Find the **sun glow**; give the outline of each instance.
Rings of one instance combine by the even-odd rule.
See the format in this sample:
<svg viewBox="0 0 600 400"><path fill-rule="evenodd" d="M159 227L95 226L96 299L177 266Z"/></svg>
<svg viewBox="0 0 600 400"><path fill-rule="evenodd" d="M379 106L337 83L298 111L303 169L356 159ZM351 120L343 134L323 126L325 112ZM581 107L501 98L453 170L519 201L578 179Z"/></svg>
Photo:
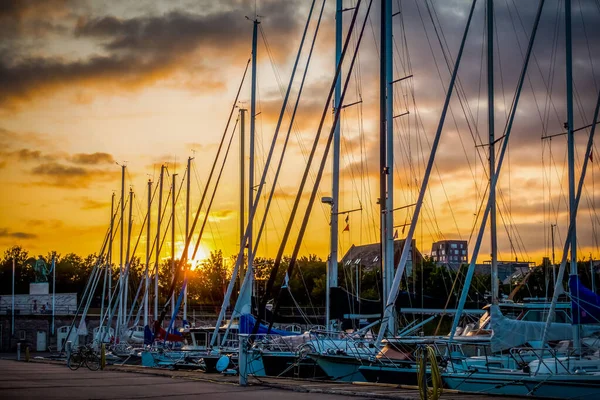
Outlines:
<svg viewBox="0 0 600 400"><path fill-rule="evenodd" d="M188 259L191 265L190 269L193 270L192 271L202 267L202 264L209 258L210 252L207 248L202 245L200 245L197 252L195 257L193 258L194 248L188 249Z"/></svg>

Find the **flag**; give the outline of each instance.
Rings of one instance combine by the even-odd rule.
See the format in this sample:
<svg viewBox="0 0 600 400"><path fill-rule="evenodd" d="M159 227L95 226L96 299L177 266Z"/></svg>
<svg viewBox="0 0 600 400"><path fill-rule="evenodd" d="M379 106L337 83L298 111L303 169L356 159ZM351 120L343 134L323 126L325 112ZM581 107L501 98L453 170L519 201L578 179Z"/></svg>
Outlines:
<svg viewBox="0 0 600 400"><path fill-rule="evenodd" d="M397 239L398 237L398 230L396 229L394 234L393 239Z"/></svg>
<svg viewBox="0 0 600 400"><path fill-rule="evenodd" d="M349 231L349 224L346 224L346 226L343 230L343 232Z"/></svg>
<svg viewBox="0 0 600 400"><path fill-rule="evenodd" d="M345 220L345 221L348 225L349 221L349 216L347 213Z"/></svg>

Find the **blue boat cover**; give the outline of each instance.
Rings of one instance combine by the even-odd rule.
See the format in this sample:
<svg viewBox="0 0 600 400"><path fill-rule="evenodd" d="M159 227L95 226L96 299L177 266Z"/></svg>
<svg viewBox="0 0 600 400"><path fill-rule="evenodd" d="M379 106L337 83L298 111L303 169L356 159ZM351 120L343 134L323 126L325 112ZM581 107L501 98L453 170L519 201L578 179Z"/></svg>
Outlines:
<svg viewBox="0 0 600 400"><path fill-rule="evenodd" d="M153 343L154 337L153 333L151 329L147 324L144 328L144 344L147 345L152 345Z"/></svg>
<svg viewBox="0 0 600 400"><path fill-rule="evenodd" d="M239 329L239 333L244 334L252 334L252 333L256 320L251 314L240 314ZM271 329L270 334L274 335L287 336L291 336L298 335L298 333L277 329ZM261 323L259 326L258 334L268 334L268 326Z"/></svg>
<svg viewBox="0 0 600 400"><path fill-rule="evenodd" d="M596 324L600 323L600 297L583 285L577 275L571 275L569 281L569 285L571 297L572 316L573 324Z"/></svg>

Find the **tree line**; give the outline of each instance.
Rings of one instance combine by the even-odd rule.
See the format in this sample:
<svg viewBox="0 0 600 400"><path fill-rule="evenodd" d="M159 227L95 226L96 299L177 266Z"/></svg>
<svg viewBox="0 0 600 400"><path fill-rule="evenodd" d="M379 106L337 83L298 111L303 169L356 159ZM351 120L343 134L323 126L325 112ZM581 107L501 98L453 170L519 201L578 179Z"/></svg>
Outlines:
<svg viewBox="0 0 600 400"><path fill-rule="evenodd" d="M285 275L290 258L284 257L278 271L273 292L268 296L272 298L282 291L289 302L305 307L324 307L326 294L326 262L315 255L299 257L294 275L286 279ZM185 274L180 274L180 281L176 287L180 289L185 275L188 288L188 305L211 305L218 306L222 303L235 261L235 256L225 257L220 249L211 252L209 257L193 269L188 265ZM427 296L443 300L449 299L448 304L453 305L460 294L468 265L461 266L457 271L438 265L426 256L422 262L412 267L409 276L402 279L401 290L416 299ZM92 254L82 257L74 253L63 254L50 252L42 256L50 270L53 254L56 261L56 293L77 293L81 296L92 271L99 263L98 255ZM5 250L0 263L0 294L11 294L13 258L15 262L15 293L20 294L28 293L30 284L35 278L33 263L38 257L20 246L14 246ZM356 271L355 267L340 264L338 282L347 292L364 300L381 301L381 277L378 269ZM552 272L550 267L541 265L533 269L525 285L518 286L524 277L520 276L501 286L501 293L507 296L517 287L512 299L519 301L526 297L544 297L552 294ZM266 284L274 264L274 259L257 257L254 264L255 276L255 294L260 297L265 295ZM491 281L489 274L476 275L469 291L469 299L480 305L488 301ZM159 265L159 298L161 302L165 301L172 279L172 259L163 259ZM130 264L129 280L130 286L129 292L133 297L144 276L146 267L138 257L133 257ZM591 275L588 262L579 264L580 277L584 285L591 287ZM116 287L119 274L119 265L111 264L112 288ZM100 285L95 297L97 305L101 300ZM154 275L154 267L152 263L150 276ZM238 279L234 293L240 288ZM567 284L567 273L563 281ZM48 281L52 286L52 275Z"/></svg>

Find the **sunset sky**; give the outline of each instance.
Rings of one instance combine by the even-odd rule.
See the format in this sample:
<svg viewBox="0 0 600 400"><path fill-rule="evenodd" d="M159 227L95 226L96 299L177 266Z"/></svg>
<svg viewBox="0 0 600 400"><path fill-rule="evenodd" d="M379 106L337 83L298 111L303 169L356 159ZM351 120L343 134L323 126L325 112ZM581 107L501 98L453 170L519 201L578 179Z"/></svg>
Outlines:
<svg viewBox="0 0 600 400"><path fill-rule="evenodd" d="M191 203L195 213L251 49L252 20L259 15L256 141L256 184L262 171L312 1L179 0L175 1L11 0L0 3L0 210L0 249L19 244L36 254L75 252L82 255L98 252L109 224L111 193L120 194L120 165L127 165L126 190L134 189L133 242L137 239L145 215L148 178L157 183L161 163L169 169L165 197L174 172L181 183L187 158L193 157ZM550 254L550 225L557 224L556 247L559 260L567 228L567 190L566 135L543 140L543 136L561 133L566 120L564 11L561 0L546 0L500 183L498 226L500 258L536 261ZM394 0L394 38L394 79L414 75L395 85L394 115L410 112L407 116L395 118L395 207L414 204L450 78L449 68L456 58L471 0ZM452 100L416 235L417 247L428 255L432 241L461 238L474 244L478 211L486 192L487 147L487 122L485 1L478 1L459 72L459 86ZM375 0L344 103L363 102L342 112L340 210L363 209L349 214L349 231L342 232L347 222L341 217L339 251L343 255L351 245L378 242L379 116L379 2ZM332 120L331 105L325 101L334 73L335 0L327 0L283 167L259 251L259 256L275 256L323 110L328 109L322 136L328 135ZM536 12L538 1L496 0L495 101L497 138L503 133ZM575 128L590 125L600 85L600 3L593 0L572 0ZM239 139L235 135L201 246L200 259L216 248L233 255L239 243ZM595 144L578 217L579 259L599 258L600 155ZM328 161L301 252L327 257L329 208L318 199L331 193L331 165ZM323 1L316 1L291 95L257 217L260 222L300 83ZM576 176L580 174L589 128L576 132ZM183 190L176 216L177 247L181 253L185 206ZM305 209L324 147L322 141L299 210ZM409 224L413 207L394 212L395 225ZM240 94L241 106L250 109L250 72ZM487 235L478 261L489 260L489 239ZM285 253L290 253L300 224L298 219ZM360 25L343 67L345 78ZM161 256L170 257L170 232ZM363 0L357 22L362 24L367 6ZM342 13L347 32L353 10ZM137 254L143 257L147 240L142 236ZM356 0L344 0L344 8L354 8ZM152 230L156 229L156 202L153 207Z"/></svg>

